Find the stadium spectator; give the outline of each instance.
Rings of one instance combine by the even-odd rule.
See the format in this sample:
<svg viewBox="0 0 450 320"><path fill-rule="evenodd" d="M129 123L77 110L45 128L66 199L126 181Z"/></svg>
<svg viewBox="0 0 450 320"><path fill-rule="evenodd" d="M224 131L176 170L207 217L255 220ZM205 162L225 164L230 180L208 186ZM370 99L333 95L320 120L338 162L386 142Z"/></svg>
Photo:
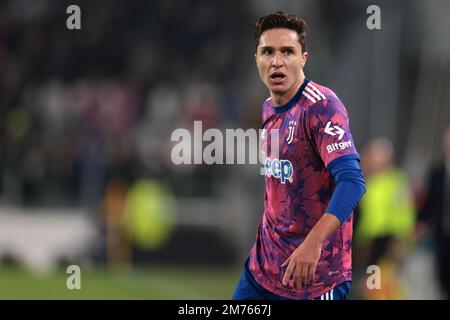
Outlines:
<svg viewBox="0 0 450 320"><path fill-rule="evenodd" d="M420 212L419 218L419 222L422 226L426 226L432 236L435 249L436 263L438 274L440 284L447 298L450 299L450 276L449 272L450 268L450 124L444 129L443 144L443 149L444 157L439 163L432 167L428 175L427 188L427 195L426 200Z"/></svg>
<svg viewBox="0 0 450 320"><path fill-rule="evenodd" d="M387 270L381 269L383 276L388 273L390 280L398 279L398 267L412 245L413 234L416 215L408 179L403 170L394 165L394 149L392 143L386 138L375 138L365 145L362 152L362 166L367 182L367 191L360 203L359 217L355 237L355 242L358 248L358 254L365 253L361 260L363 266L375 265L384 266ZM395 280L396 286L392 283L384 288L385 292L378 293L377 297L386 298L400 298L400 280ZM363 288L367 295L373 297L373 293ZM364 280L361 285L365 286Z"/></svg>

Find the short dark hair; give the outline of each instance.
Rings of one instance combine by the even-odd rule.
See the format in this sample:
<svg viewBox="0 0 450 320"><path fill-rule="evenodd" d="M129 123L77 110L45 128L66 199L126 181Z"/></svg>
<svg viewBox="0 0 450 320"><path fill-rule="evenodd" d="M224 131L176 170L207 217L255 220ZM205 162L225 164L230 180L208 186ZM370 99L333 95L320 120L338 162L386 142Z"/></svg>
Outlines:
<svg viewBox="0 0 450 320"><path fill-rule="evenodd" d="M306 37L308 30L308 28L304 20L294 15L290 15L282 11L278 11L273 13L266 16L261 17L256 23L254 35L255 37L255 52L259 44L260 38L263 32L270 29L279 28L285 28L293 30L297 32L300 44L302 48L302 52L306 52Z"/></svg>

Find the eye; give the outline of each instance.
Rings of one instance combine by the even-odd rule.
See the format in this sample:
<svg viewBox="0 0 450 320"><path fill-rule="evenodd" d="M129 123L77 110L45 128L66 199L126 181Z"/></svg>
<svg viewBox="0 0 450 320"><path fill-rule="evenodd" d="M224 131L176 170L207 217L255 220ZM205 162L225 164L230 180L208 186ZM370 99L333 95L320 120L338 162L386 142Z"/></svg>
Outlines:
<svg viewBox="0 0 450 320"><path fill-rule="evenodd" d="M287 49L289 48L283 50L283 52L284 55L289 55L293 54L293 50L291 49Z"/></svg>
<svg viewBox="0 0 450 320"><path fill-rule="evenodd" d="M263 48L262 50L262 54L265 55L271 55L273 52L274 51L270 48Z"/></svg>

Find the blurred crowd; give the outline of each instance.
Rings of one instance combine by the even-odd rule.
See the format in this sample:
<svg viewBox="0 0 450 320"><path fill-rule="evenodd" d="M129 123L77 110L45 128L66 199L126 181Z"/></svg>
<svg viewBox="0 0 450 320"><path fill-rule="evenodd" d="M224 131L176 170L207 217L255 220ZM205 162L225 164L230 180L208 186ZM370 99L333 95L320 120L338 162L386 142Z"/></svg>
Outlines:
<svg viewBox="0 0 450 320"><path fill-rule="evenodd" d="M221 166L193 165L175 166L171 160L171 133L178 128L192 129L193 121L202 121L203 130L210 128L258 128L260 120L260 96L264 96L263 85L255 86L252 7L261 7L251 3L240 4L236 11L237 1L218 3L203 1L152 2L144 1L77 1L81 11L81 30L68 30L66 25L68 1L0 1L0 205L5 207L40 208L81 207L89 211L105 236L104 255L111 264L129 265L133 259L132 246L137 245L145 249L156 249L167 243L174 226L180 224L175 216L176 200L193 197L201 208L207 199L218 199L229 178L230 167ZM214 244L215 240L209 237L202 252L223 251L221 261L230 260L223 247ZM185 236L179 242L196 241ZM189 225L203 224L200 220Z"/></svg>
<svg viewBox="0 0 450 320"><path fill-rule="evenodd" d="M249 18L236 16L223 27L225 21L231 17L230 5L199 3L198 9L188 1L175 4L138 1L125 5L103 1L81 2L83 27L79 33L65 29L65 3L49 5L50 1L1 1L0 60L1 75L0 98L1 187L2 202L14 205L94 205L102 199L108 182L115 175L128 182L143 174L150 174L159 178L170 178L171 171L170 150L170 134L174 128L189 127L193 120L203 120L205 130L210 126L222 128L230 119L235 123L238 117L237 93L230 93L240 86L238 55L240 40L235 34ZM209 182L209 169L190 167L179 173L180 178L199 184L194 187L183 188L184 183L172 182L171 187L180 195L212 195L215 189ZM181 18L188 8L191 12L200 14L202 18L187 21ZM245 97L240 97L239 104L246 104ZM188 171L197 171L194 180ZM256 112L253 120L260 119Z"/></svg>
<svg viewBox="0 0 450 320"><path fill-rule="evenodd" d="M356 282L355 294L365 298L374 299L450 298L450 279L448 275L450 256L450 202L450 123L442 134L442 151L439 161L430 168L426 180L423 184L415 185L411 183L406 172L394 162L395 149L391 141L384 137L374 138L364 145L361 152L361 165L365 175L367 192L360 202L356 211L355 235L354 239ZM379 266L381 271L380 290L370 290L366 284L367 274L366 267L375 265ZM434 288L434 282L439 284L435 289L439 291L434 296L427 293L430 287ZM431 260L422 265L416 258L422 255ZM411 273L410 265L415 263L419 266Z"/></svg>
<svg viewBox="0 0 450 320"><path fill-rule="evenodd" d="M78 1L82 14L82 30L72 32L65 27L69 2L44 0L0 1L0 205L5 206L32 207L85 207L102 216L106 231L107 253L110 263L127 264L132 260L130 246L133 241L151 249L159 246L170 237L171 226L176 222L176 199L187 197L203 199L220 197L223 185L234 179L246 180L251 194L262 181L257 174L240 176L246 169L239 166L173 165L170 156L172 131L177 128L191 129L194 120L203 121L203 128L260 128L260 105L267 93L258 80L253 58L253 24L256 17L278 9L267 1L121 1L117 0ZM360 139L361 163L367 182L367 191L356 212L354 249L355 257L355 297L394 299L411 297L403 267L420 248L435 254L437 280L447 298L450 293L450 278L447 272L450 262L450 128L445 133L442 161L431 169L427 182L412 185L404 169L397 163L395 143L386 138ZM349 0L340 5L326 5L324 1L306 1L300 8L324 16L322 29L313 19L311 25L317 24L315 38L328 43L327 50L316 50L316 56L329 63L330 57L324 52L334 52L341 46L333 35L346 30L345 17L355 11ZM374 264L382 267L382 290L368 291L364 285L366 267ZM324 68L313 63L309 73L324 76ZM256 225L245 231L253 235ZM252 200L263 202L259 195Z"/></svg>

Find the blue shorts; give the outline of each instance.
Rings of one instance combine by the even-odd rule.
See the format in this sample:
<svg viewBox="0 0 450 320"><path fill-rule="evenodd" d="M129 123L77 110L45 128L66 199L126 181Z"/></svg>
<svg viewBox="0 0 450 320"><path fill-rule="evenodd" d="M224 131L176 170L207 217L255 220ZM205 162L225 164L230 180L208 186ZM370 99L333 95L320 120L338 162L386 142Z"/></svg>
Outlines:
<svg viewBox="0 0 450 320"><path fill-rule="evenodd" d="M256 281L251 274L248 266L249 260L247 259L240 279L234 292L232 296L232 300L290 300L290 299L274 294L261 286ZM347 300L351 286L352 281L347 281L340 284L328 292L317 298L314 300Z"/></svg>

